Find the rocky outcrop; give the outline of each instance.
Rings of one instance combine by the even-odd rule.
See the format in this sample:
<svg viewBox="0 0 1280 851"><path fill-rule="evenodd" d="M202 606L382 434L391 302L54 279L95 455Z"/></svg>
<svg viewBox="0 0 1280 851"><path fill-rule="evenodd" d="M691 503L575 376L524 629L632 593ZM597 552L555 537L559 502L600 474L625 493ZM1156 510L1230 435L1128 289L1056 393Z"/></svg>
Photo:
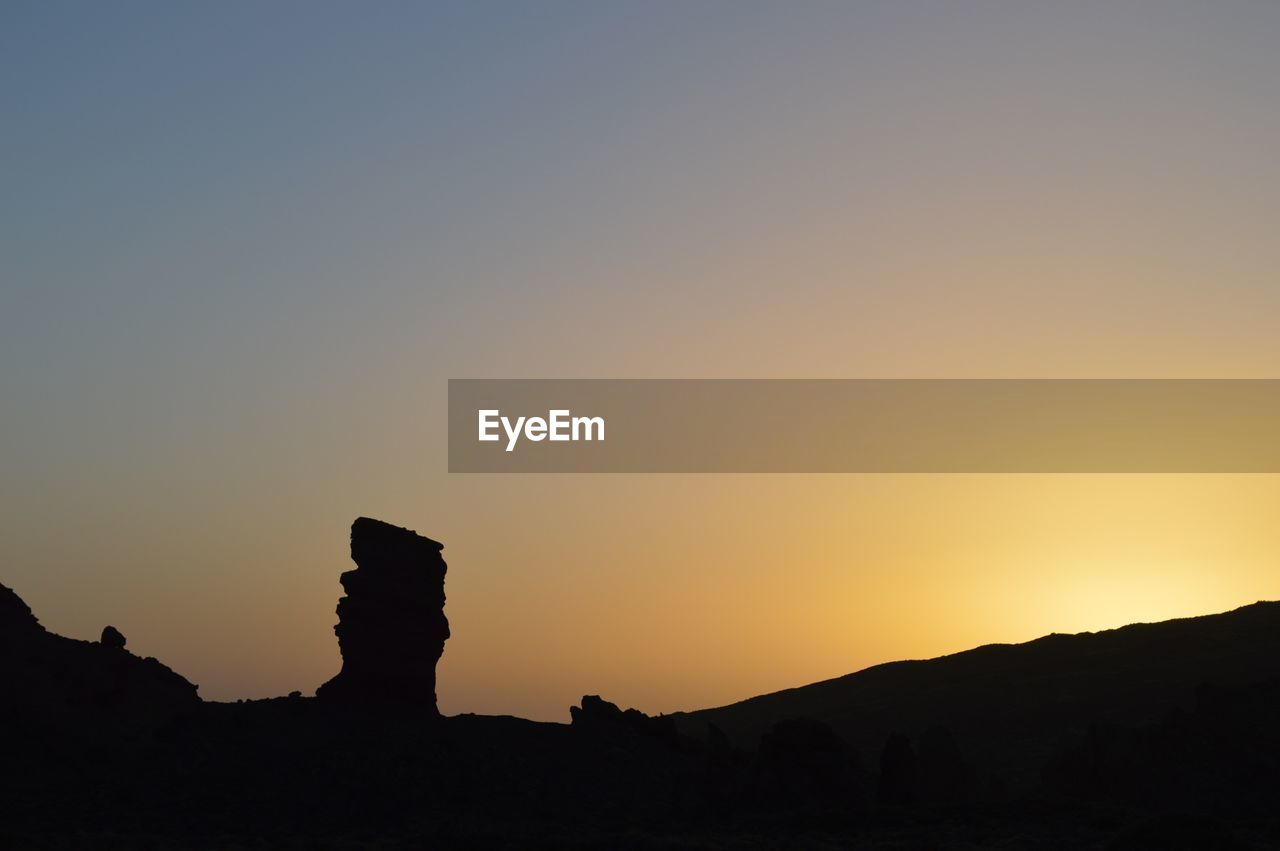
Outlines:
<svg viewBox="0 0 1280 851"><path fill-rule="evenodd" d="M409 530L362 516L353 523L351 531L351 556L357 567L339 578L346 593L336 608L339 621L335 628L343 661L341 671L317 690L316 696L326 701L359 705L402 706L436 713L435 668L450 632L444 612L444 582L447 566L440 553L444 545Z"/></svg>
<svg viewBox="0 0 1280 851"><path fill-rule="evenodd" d="M617 705L597 695L583 695L580 706L570 706L571 726L576 729L588 731L611 730L626 730L641 735L664 738L674 742L678 735L674 725L668 716L650 716L634 708L623 710Z"/></svg>

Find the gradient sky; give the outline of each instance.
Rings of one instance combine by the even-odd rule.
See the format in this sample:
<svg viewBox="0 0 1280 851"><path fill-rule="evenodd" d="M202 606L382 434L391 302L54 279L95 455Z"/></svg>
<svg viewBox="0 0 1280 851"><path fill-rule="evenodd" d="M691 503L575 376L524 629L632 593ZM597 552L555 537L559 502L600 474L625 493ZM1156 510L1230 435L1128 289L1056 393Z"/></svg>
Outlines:
<svg viewBox="0 0 1280 851"><path fill-rule="evenodd" d="M441 709L567 720L567 707L589 692L653 712L715 705L902 657L935 655L989 642L1216 611L1280 595L1280 480L1272 476L449 476L444 469L447 377L1278 377L1280 301L1280 4L1269 2L1010 2L953 3L87 3L5 2L0 13L0 581L18 591L51 630L88 639L114 623L136 653L158 656L218 700L310 691L339 667L332 627L351 519L364 513L444 541L452 637L439 670Z"/></svg>

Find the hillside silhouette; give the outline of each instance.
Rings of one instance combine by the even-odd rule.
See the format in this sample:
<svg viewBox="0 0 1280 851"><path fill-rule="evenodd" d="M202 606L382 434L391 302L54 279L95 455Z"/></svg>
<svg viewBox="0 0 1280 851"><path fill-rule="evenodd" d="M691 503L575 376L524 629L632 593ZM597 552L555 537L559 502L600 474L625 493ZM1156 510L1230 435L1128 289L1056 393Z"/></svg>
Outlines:
<svg viewBox="0 0 1280 851"><path fill-rule="evenodd" d="M1194 689L1205 682L1230 687L1280 676L1280 602L1259 602L1227 613L1130 626L1094 633L1054 634L1021 644L994 644L929 660L890 662L831 680L751 698L728 706L672 716L679 728L692 733L712 723L739 746L749 746L774 724L786 718L805 717L823 721L862 752L877 752L893 731L919 735L940 725L949 730L960 750L983 767L985 776L979 779L999 790L1034 785L1045 760L1073 741L1082 719L1105 725L1141 725L1157 722L1176 706L1188 711L1194 704Z"/></svg>
<svg viewBox="0 0 1280 851"><path fill-rule="evenodd" d="M202 702L194 685L156 660L129 651L126 627L106 626L97 642L50 634L15 592L0 585L0 729L5 733L0 781L0 848L845 848L1280 848L1280 603L1258 603L1228 613L973 650L931 660L893 663L716 709L656 717L586 694L564 724L472 715L440 716L435 705L435 667L448 639L441 544L400 527L361 517L352 525L353 570L343 574L337 626L342 668L313 698L300 695L234 703Z"/></svg>

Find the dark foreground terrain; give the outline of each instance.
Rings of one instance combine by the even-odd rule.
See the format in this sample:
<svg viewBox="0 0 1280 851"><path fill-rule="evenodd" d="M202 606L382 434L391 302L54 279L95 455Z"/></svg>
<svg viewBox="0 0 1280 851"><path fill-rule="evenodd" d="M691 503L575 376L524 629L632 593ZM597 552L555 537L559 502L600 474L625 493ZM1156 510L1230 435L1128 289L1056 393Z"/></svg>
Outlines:
<svg viewBox="0 0 1280 851"><path fill-rule="evenodd" d="M157 661L133 656L113 629L93 643L48 634L14 593L0 586L0 767L0 848L743 848L1280 848L1280 604L1262 603L1222 615L976 650L937 660L880 666L848 677L701 713L652 718L588 696L569 725L360 706L299 696L231 704L201 702L193 685Z"/></svg>

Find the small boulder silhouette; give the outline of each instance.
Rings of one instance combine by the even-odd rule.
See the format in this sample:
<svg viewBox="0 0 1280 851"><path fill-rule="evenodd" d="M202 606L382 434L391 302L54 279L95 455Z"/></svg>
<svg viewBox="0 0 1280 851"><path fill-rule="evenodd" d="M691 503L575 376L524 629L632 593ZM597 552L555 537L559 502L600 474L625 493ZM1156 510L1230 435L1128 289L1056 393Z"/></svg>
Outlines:
<svg viewBox="0 0 1280 851"><path fill-rule="evenodd" d="M100 639L100 643L105 646L114 648L123 649L126 645L126 637L118 630L114 626L108 625L103 630Z"/></svg>
<svg viewBox="0 0 1280 851"><path fill-rule="evenodd" d="M340 672L316 691L317 697L334 703L407 706L436 714L435 669L451 631L444 613L446 564L441 556L442 544L403 528L362 516L351 527L351 557L358 567L341 575L340 581L347 595L339 600L337 608L339 623L334 627L343 661Z"/></svg>

